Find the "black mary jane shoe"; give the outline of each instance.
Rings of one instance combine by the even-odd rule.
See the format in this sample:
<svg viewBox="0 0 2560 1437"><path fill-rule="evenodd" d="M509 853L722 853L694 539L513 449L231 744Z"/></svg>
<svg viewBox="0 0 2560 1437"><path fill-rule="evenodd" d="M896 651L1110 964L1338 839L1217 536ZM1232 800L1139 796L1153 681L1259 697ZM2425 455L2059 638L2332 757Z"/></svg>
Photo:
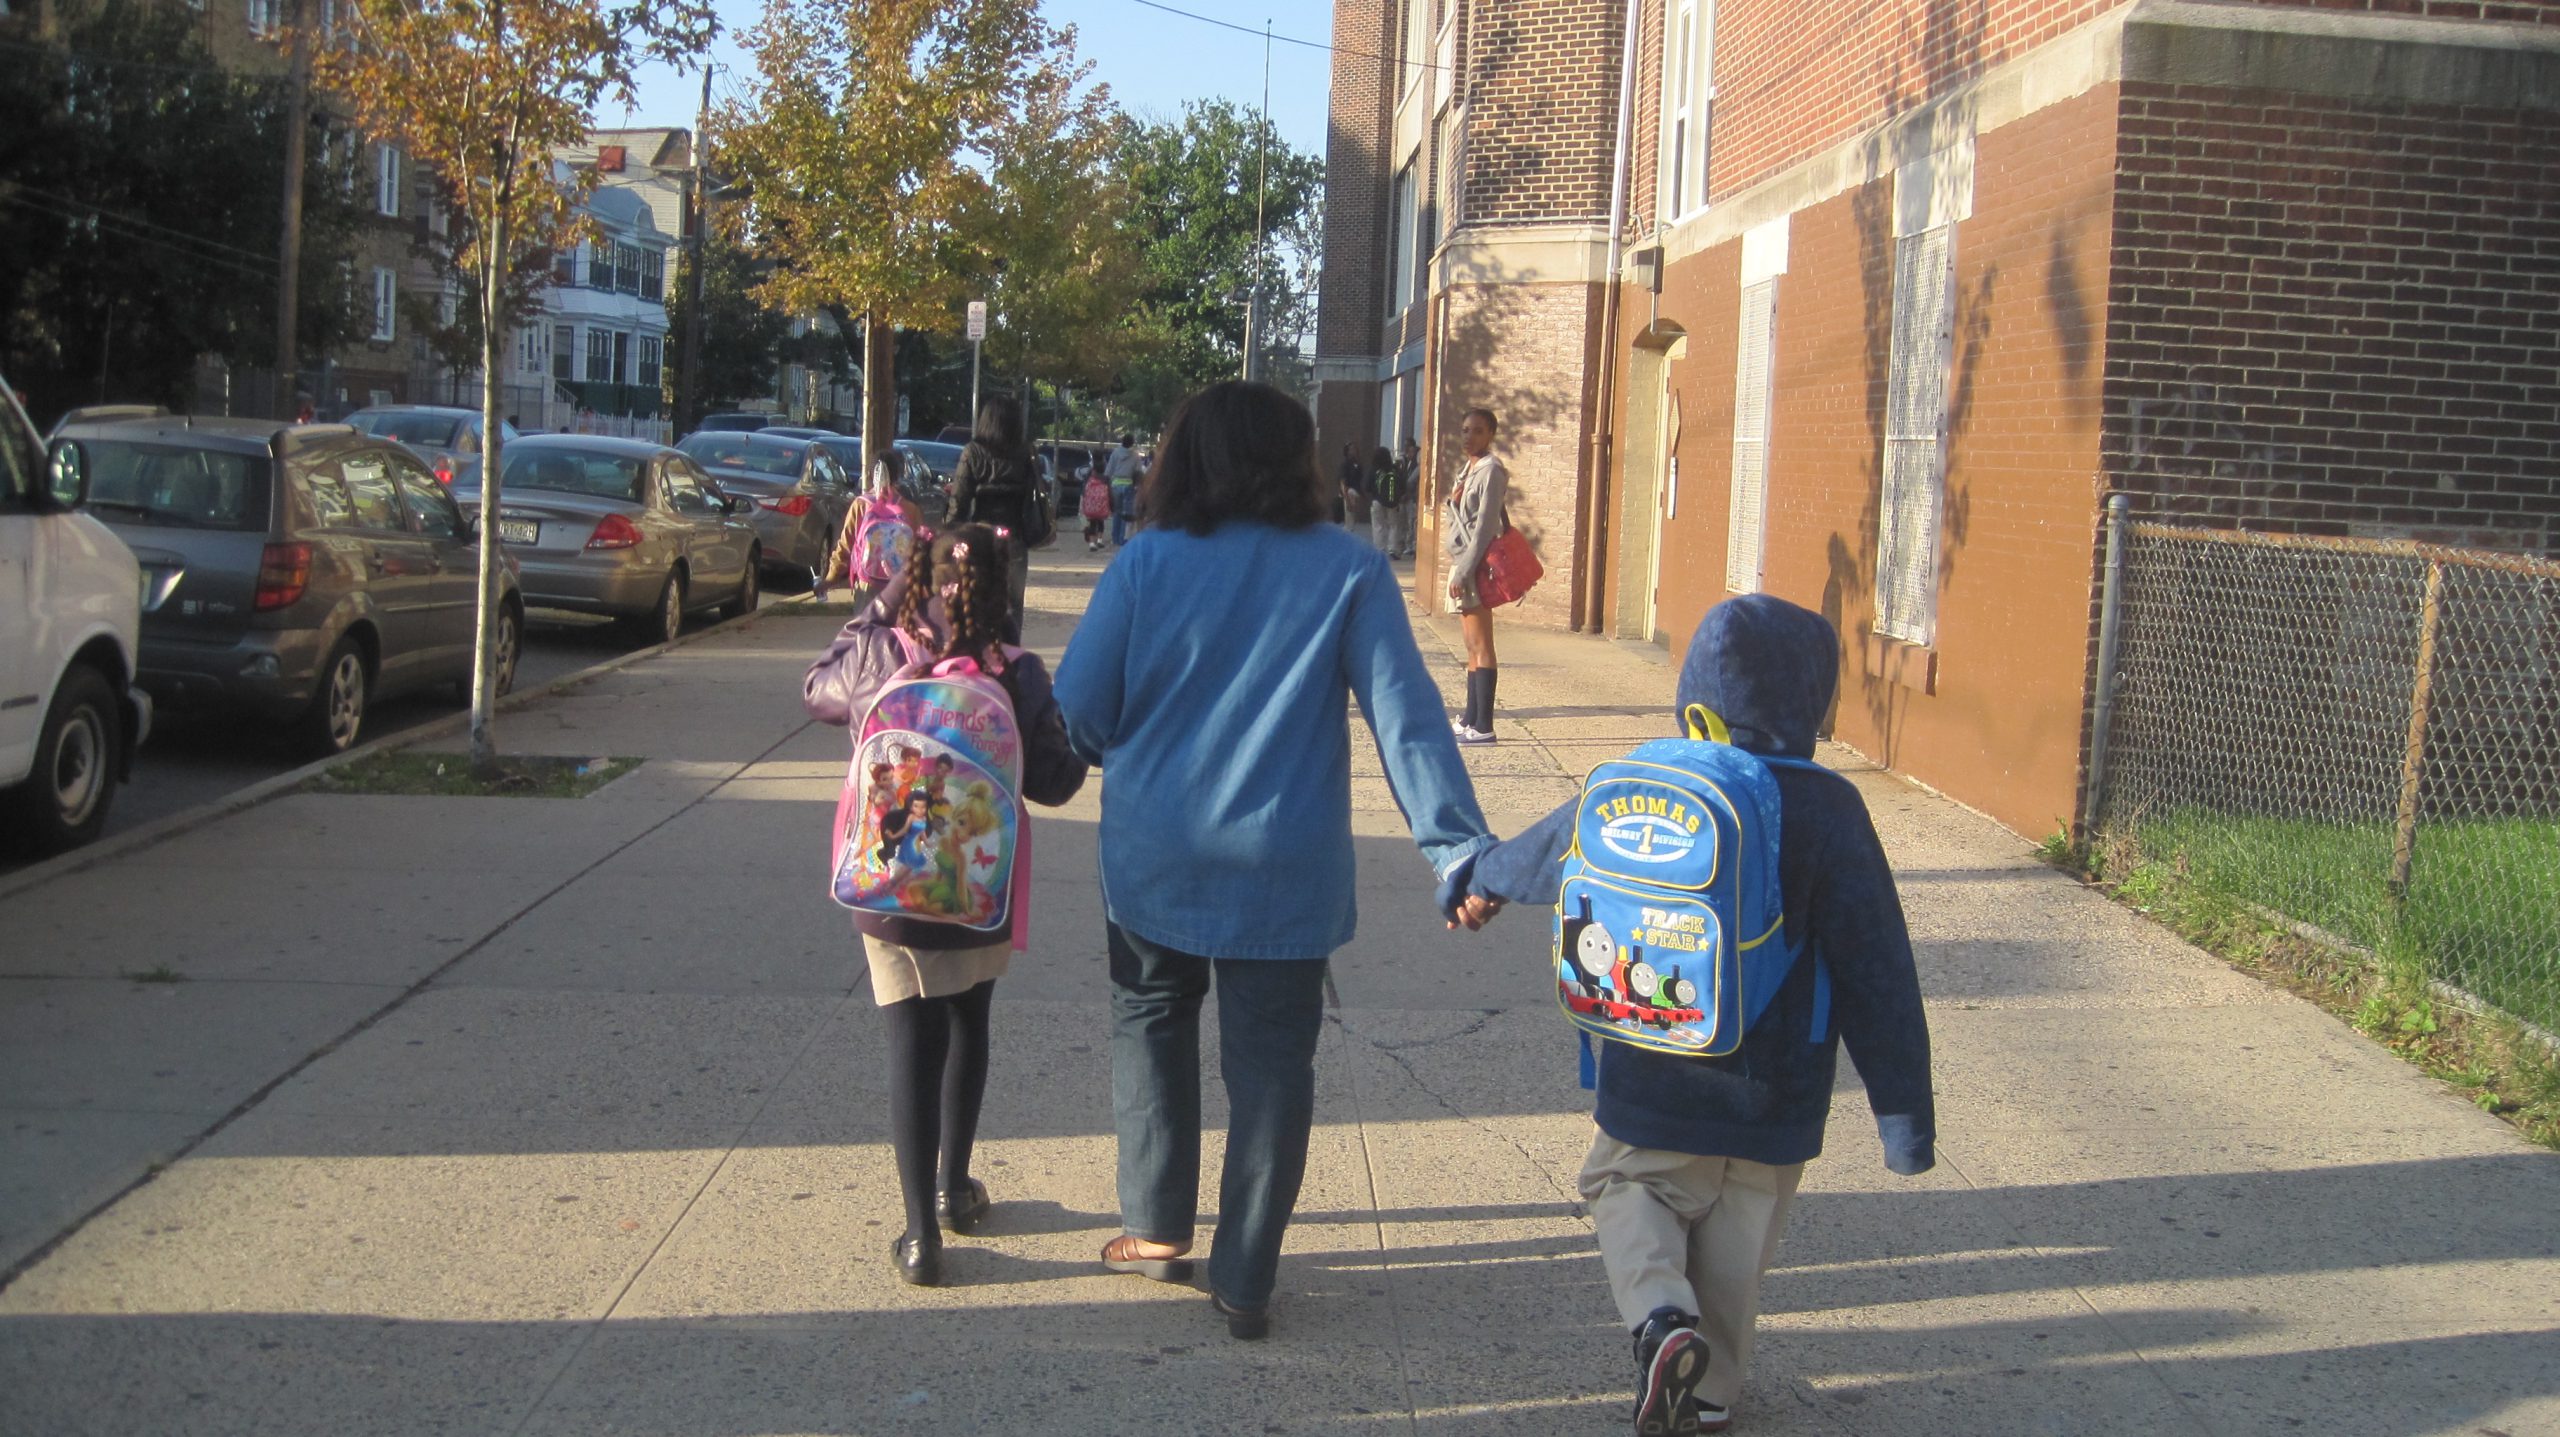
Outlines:
<svg viewBox="0 0 2560 1437"><path fill-rule="evenodd" d="M901 1281L909 1285L938 1286L942 1284L941 1247L938 1238L929 1244L921 1242L912 1234L902 1234L892 1242L892 1259Z"/></svg>
<svg viewBox="0 0 2560 1437"><path fill-rule="evenodd" d="M943 1229L964 1235L976 1232L993 1206L983 1181L973 1178L968 1179L966 1188L958 1195L945 1191L937 1199L939 1223Z"/></svg>
<svg viewBox="0 0 2560 1437"><path fill-rule="evenodd" d="M1231 1338L1238 1340L1261 1340L1268 1335L1270 1322L1269 1307L1246 1309L1231 1304L1213 1289L1209 1295L1214 1309L1225 1318Z"/></svg>

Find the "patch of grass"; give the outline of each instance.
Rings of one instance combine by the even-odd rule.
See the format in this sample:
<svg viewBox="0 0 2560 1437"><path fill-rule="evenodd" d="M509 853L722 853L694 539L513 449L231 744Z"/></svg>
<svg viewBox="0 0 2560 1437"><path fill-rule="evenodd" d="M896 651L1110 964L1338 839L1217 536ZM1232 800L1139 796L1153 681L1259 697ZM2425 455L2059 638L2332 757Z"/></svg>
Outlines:
<svg viewBox="0 0 2560 1437"><path fill-rule="evenodd" d="M2422 897L2415 873L2407 905L2394 923L2387 889L2388 831L2383 834L2383 875L2360 890L2363 873L2325 865L2371 853L2370 837L2318 832L2322 825L2227 819L2213 842L2197 843L2202 825L2146 825L2139 836L2115 835L2088 851L2064 846L2054 865L2096 882L2123 902L2242 969L2304 997L2463 1093L2482 1110L2502 1117L2541 1145L2560 1149L2560 1050L2506 1012L2475 1013L2446 1001L2435 980L2449 981L2492 1003L2512 1003L2511 994L2551 994L2549 979L2532 964L2556 962L2548 929L2560 925L2560 909L2500 908L2510 895L2496 884L2471 890L2492 904L2484 913L2507 941L2527 945L2497 955L2514 961L2498 985L2451 976L2441 965L2442 916L2460 911L2457 892L2443 887ZM2547 825L2538 841L2525 825L2483 825L2449 845L2455 853L2486 854L2504 863L2525 857L2532 843L2560 841ZM2244 861L2233 831L2260 836L2254 863ZM2190 842L2164 852L2148 846L2172 831ZM2545 874L2542 880L2560 886L2560 874Z"/></svg>
<svg viewBox="0 0 2560 1437"><path fill-rule="evenodd" d="M581 798L639 765L637 757L568 758L536 755L500 756L491 774L476 773L467 755L395 749L329 770L306 783L306 791L336 794L564 798Z"/></svg>
<svg viewBox="0 0 2560 1437"><path fill-rule="evenodd" d="M2391 891L2392 829L2386 823L2346 824L2213 814L2185 809L2142 823L2131 845L2146 861L2172 861L2192 884L2273 910L2476 994L2486 1002L2550 1029L2560 1029L2560 823L2528 820L2431 821L2418 829L2408 889L2396 902Z"/></svg>

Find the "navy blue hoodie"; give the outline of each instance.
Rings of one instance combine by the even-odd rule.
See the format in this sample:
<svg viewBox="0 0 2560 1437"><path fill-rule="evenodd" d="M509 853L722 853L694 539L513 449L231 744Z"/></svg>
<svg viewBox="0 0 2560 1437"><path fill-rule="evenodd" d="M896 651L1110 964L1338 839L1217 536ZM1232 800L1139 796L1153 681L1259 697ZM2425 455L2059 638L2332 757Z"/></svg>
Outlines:
<svg viewBox="0 0 2560 1437"><path fill-rule="evenodd" d="M1815 1034L1814 964L1801 961L1736 1053L1714 1059L1655 1052L1619 1042L1601 1042L1594 1120L1604 1132L1632 1146L1777 1164L1805 1162L1819 1154L1830 1105L1838 1047L1845 1042L1867 1089L1891 1170L1914 1175L1932 1167L1935 1131L1927 1030L1902 908L1886 858L1858 791L1836 775L1779 766L1773 770L1781 794L1780 867L1786 934L1810 943L1830 970L1833 992L1827 1030ZM1767 595L1745 595L1711 609L1691 642L1676 689L1680 713L1700 703L1724 719L1736 745L1758 753L1808 758L1837 683L1837 633L1820 615ZM1520 904L1553 905L1572 838L1577 799L1476 859L1468 891Z"/></svg>

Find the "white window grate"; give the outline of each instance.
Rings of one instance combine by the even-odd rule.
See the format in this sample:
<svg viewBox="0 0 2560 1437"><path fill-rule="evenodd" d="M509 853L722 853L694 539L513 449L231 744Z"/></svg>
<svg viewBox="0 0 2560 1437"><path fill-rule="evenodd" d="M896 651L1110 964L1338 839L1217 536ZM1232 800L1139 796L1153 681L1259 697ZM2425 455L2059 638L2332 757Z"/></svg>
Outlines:
<svg viewBox="0 0 2560 1437"><path fill-rule="evenodd" d="M1946 378L1952 337L1952 224L1943 224L1896 240L1891 359L1876 585L1876 631L1920 645L1933 642L1946 411Z"/></svg>
<svg viewBox="0 0 2560 1437"><path fill-rule="evenodd" d="M1747 286L1741 295L1726 587L1734 592L1758 592L1765 569L1768 448L1772 393L1775 279Z"/></svg>
<svg viewBox="0 0 2560 1437"><path fill-rule="evenodd" d="M376 202L378 213L397 218L401 212L400 183L400 155L398 150L388 144L377 147L377 187Z"/></svg>
<svg viewBox="0 0 2560 1437"><path fill-rule="evenodd" d="M385 342L394 339L396 330L397 292L396 277L390 269L377 267L373 269L373 322L371 340Z"/></svg>

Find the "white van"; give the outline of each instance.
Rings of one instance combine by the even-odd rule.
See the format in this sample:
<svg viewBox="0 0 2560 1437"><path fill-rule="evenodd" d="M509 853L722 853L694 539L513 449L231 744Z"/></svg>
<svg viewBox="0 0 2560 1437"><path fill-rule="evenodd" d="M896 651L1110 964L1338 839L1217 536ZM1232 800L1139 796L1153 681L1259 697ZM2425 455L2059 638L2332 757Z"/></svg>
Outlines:
<svg viewBox="0 0 2560 1437"><path fill-rule="evenodd" d="M140 569L130 550L101 523L76 509L82 499L77 482L55 485L44 464L42 444L13 390L0 378L0 833L34 856L50 855L90 841L103 829L117 783L130 776L134 752L148 734L151 700L133 685L141 608Z"/></svg>

